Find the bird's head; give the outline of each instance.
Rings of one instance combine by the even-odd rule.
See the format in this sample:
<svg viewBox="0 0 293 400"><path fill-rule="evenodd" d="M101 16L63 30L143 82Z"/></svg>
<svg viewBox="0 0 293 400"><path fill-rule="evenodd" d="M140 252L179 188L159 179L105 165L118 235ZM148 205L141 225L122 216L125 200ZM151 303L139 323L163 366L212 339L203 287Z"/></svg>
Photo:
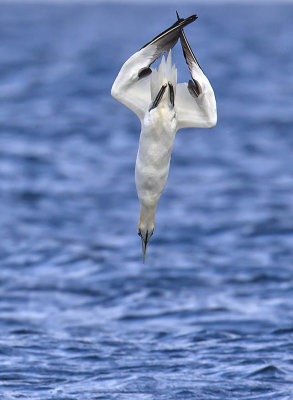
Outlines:
<svg viewBox="0 0 293 400"><path fill-rule="evenodd" d="M141 204L140 218L138 226L138 234L141 238L142 244L142 249L143 263L145 262L146 252L149 240L153 234L154 230L154 221L156 209L156 206L150 207L152 208L142 206Z"/></svg>

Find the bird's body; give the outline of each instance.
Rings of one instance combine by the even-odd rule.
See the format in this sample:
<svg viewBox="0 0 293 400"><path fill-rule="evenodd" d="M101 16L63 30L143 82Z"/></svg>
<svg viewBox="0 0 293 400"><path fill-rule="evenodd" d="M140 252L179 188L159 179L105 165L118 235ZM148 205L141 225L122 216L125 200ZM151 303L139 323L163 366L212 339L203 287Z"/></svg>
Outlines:
<svg viewBox="0 0 293 400"><path fill-rule="evenodd" d="M141 122L141 131L135 169L135 177L137 192L140 203L140 217L138 227L138 232L142 239L143 257L144 262L148 242L154 231L154 222L157 205L168 178L171 155L177 130L186 127L212 127L217 123L216 104L213 91L190 48L182 28L196 19L195 15L184 20L178 17L178 21L132 56L123 66L112 87L112 96L136 113ZM177 84L177 68L172 64L171 49L180 37L184 55L192 76L188 84L184 83ZM153 61L166 51L170 52L166 61L163 57L158 70L149 68Z"/></svg>
<svg viewBox="0 0 293 400"><path fill-rule="evenodd" d="M135 170L136 185L139 199L143 203L147 205L158 201L166 183L168 175L171 155L175 137L177 124L174 111L168 109L168 107L163 106L149 113L145 116L142 127L140 137Z"/></svg>
<svg viewBox="0 0 293 400"><path fill-rule="evenodd" d="M171 50L168 57L166 64L164 56L158 71L154 73L150 82L152 95L152 101L154 101L157 93L161 88L165 88L160 101L156 107L152 108L152 103L146 111L141 124L141 131L135 169L135 178L137 191L140 202L140 217L139 226L140 232L145 232L148 238L152 235L154 228L154 221L156 209L159 199L167 181L170 165L170 161L177 129L177 122L175 109L171 99L172 88L176 85L177 72L174 66L172 69L171 54Z"/></svg>

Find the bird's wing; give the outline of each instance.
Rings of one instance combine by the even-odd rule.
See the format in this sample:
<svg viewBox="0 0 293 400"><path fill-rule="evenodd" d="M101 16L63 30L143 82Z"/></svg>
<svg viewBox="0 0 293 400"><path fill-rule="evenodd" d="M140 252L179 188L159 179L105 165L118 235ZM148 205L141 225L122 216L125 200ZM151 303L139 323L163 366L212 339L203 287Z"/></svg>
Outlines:
<svg viewBox="0 0 293 400"><path fill-rule="evenodd" d="M111 93L113 97L131 110L141 119L143 117L151 102L150 83L150 75L152 72L150 66L162 53L167 52L175 45L179 37L180 31L183 27L192 22L197 18L195 14L185 19L179 19L170 27L156 37L128 59L122 67L112 87Z"/></svg>
<svg viewBox="0 0 293 400"><path fill-rule="evenodd" d="M202 128L216 126L217 118L216 102L214 93L209 81L203 72L188 42L183 29L180 31L180 41L185 59L192 78L188 83L177 84L175 103L177 118L178 129L192 127L198 127Z"/></svg>

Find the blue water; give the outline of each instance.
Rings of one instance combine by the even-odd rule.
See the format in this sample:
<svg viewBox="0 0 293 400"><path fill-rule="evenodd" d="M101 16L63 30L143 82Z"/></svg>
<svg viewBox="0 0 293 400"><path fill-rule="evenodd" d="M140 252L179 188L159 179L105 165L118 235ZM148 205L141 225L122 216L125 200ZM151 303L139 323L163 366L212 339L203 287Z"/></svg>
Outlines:
<svg viewBox="0 0 293 400"><path fill-rule="evenodd" d="M141 261L141 244L136 232L139 210L134 181L134 167L139 135L139 122L133 114L110 97L111 85L122 64L129 56L175 20L175 8L170 6L26 6L0 5L0 12L0 332L0 399L113 400L181 400L200 399L291 400L293 396L293 104L293 23L293 6L179 6L183 17L196 12L200 18L185 31L203 68L213 85L217 97L219 122L213 130L187 130L179 132L176 138L169 179L158 208L155 233L150 243L145 266ZM181 80L188 78L188 72L179 47L175 58Z"/></svg>

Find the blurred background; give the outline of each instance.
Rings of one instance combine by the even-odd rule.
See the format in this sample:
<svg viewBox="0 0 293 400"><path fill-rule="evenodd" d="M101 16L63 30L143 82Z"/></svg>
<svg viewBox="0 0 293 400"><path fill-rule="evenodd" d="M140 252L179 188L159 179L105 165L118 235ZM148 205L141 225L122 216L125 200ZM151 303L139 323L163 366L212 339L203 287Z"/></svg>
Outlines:
<svg viewBox="0 0 293 400"><path fill-rule="evenodd" d="M2 399L127 400L243 399L247 400L292 399L293 393L293 274L293 178L292 174L293 66L293 5L279 3L169 3L159 5L147 2L125 3L48 2L44 3L7 2L0 4L0 163L0 378ZM140 126L136 116L110 97L110 90L114 79L127 58L176 20L175 9L184 17L196 12L199 20L186 28L186 35L204 71L214 87L218 106L218 125L211 130L183 130L177 133L168 183L158 206L155 234L151 240L145 266L141 260L141 244L136 232L139 212L134 180L134 169ZM181 82L190 77L179 45L173 52Z"/></svg>

